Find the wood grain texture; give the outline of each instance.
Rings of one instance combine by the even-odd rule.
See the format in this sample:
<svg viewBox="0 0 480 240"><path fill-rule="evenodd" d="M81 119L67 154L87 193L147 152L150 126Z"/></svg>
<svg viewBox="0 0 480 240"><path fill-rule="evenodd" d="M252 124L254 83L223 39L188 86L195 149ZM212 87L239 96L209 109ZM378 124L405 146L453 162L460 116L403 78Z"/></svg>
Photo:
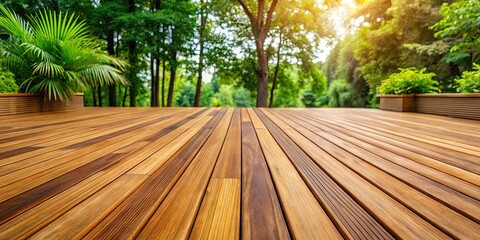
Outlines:
<svg viewBox="0 0 480 240"><path fill-rule="evenodd" d="M261 109L193 108L84 108L71 110L0 116L0 239L187 239L330 239L334 238L357 239L480 239L480 148L480 121L416 113L404 113L371 109Z"/></svg>
<svg viewBox="0 0 480 240"><path fill-rule="evenodd" d="M242 222L241 235L241 239L289 239L290 237L286 222L269 171L257 137L253 125L250 120L249 114L246 109L242 109L241 113L242 125L242 209L241 218Z"/></svg>
<svg viewBox="0 0 480 240"><path fill-rule="evenodd" d="M239 239L240 235L240 206L241 180L237 178L212 178L210 182L191 233L189 237L191 239L217 239L221 240L234 239Z"/></svg>
<svg viewBox="0 0 480 240"><path fill-rule="evenodd" d="M249 109L250 115L271 173L276 186L277 191L293 238L300 239L343 239L336 228L303 181L299 174L273 138L268 132L265 126L256 115L253 110Z"/></svg>

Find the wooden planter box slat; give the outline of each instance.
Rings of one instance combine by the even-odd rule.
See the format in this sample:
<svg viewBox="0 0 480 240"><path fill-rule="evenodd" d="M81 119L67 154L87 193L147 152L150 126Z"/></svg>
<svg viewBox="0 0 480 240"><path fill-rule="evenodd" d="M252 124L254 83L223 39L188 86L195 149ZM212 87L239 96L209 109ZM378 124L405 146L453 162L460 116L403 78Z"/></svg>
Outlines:
<svg viewBox="0 0 480 240"><path fill-rule="evenodd" d="M407 102L412 101L413 104L412 111L429 114L442 115L461 118L480 120L480 94L475 93L473 94L457 94L447 93L445 94L421 94L409 95L413 96L407 100ZM401 111L405 111L406 107L400 108L399 105L399 100L392 100L395 99L400 99L402 96L405 97L405 95L378 95L380 98L380 109L384 110Z"/></svg>
<svg viewBox="0 0 480 240"><path fill-rule="evenodd" d="M36 94L30 94L21 93L17 94L0 94L0 115L7 115L14 114L29 113L49 111L55 111L78 108L84 108L83 99L83 94L80 93L75 95L71 102L66 103L61 101L44 101L44 97Z"/></svg>
<svg viewBox="0 0 480 240"><path fill-rule="evenodd" d="M480 120L480 94L415 94L415 104L416 112L439 115L443 115L447 116Z"/></svg>
<svg viewBox="0 0 480 240"><path fill-rule="evenodd" d="M414 111L414 95L412 94L404 94L402 95L377 95L382 99L384 99L384 101L380 101L380 109L385 110L404 112L409 112Z"/></svg>

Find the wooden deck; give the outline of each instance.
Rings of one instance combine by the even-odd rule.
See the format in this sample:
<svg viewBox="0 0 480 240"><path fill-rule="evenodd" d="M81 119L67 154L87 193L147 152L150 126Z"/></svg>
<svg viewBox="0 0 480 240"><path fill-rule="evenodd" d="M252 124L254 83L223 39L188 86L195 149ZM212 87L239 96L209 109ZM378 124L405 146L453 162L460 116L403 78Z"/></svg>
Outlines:
<svg viewBox="0 0 480 240"><path fill-rule="evenodd" d="M178 108L168 109L87 108L71 111L0 116L0 239L128 239L239 239L394 239L480 239L480 122L414 113L400 113L363 109L234 109Z"/></svg>

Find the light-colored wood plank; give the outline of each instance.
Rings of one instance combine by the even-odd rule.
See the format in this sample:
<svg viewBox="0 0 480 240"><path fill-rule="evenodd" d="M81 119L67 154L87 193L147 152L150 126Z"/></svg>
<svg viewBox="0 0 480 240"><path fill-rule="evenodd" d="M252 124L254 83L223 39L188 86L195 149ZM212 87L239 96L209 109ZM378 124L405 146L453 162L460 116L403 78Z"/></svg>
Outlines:
<svg viewBox="0 0 480 240"><path fill-rule="evenodd" d="M210 182L200 209L194 224L190 239L217 239L222 240L233 239L239 239L240 235L240 202L241 180L237 178L212 178Z"/></svg>

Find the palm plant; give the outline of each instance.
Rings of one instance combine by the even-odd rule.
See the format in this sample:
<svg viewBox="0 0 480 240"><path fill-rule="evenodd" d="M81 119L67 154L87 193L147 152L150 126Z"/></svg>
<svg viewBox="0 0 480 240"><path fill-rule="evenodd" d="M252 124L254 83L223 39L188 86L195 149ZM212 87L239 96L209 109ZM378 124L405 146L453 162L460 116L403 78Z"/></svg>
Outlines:
<svg viewBox="0 0 480 240"><path fill-rule="evenodd" d="M0 64L5 66L16 75L20 85L21 91L42 94L48 100L57 99L67 101L71 99L76 91L84 89L88 86L101 86L111 84L118 81L124 84L128 84L123 74L125 63L101 51L99 42L89 32L84 21L80 21L73 15L44 11L30 18L28 22L0 4L0 34L6 34L8 38L0 41Z"/></svg>

